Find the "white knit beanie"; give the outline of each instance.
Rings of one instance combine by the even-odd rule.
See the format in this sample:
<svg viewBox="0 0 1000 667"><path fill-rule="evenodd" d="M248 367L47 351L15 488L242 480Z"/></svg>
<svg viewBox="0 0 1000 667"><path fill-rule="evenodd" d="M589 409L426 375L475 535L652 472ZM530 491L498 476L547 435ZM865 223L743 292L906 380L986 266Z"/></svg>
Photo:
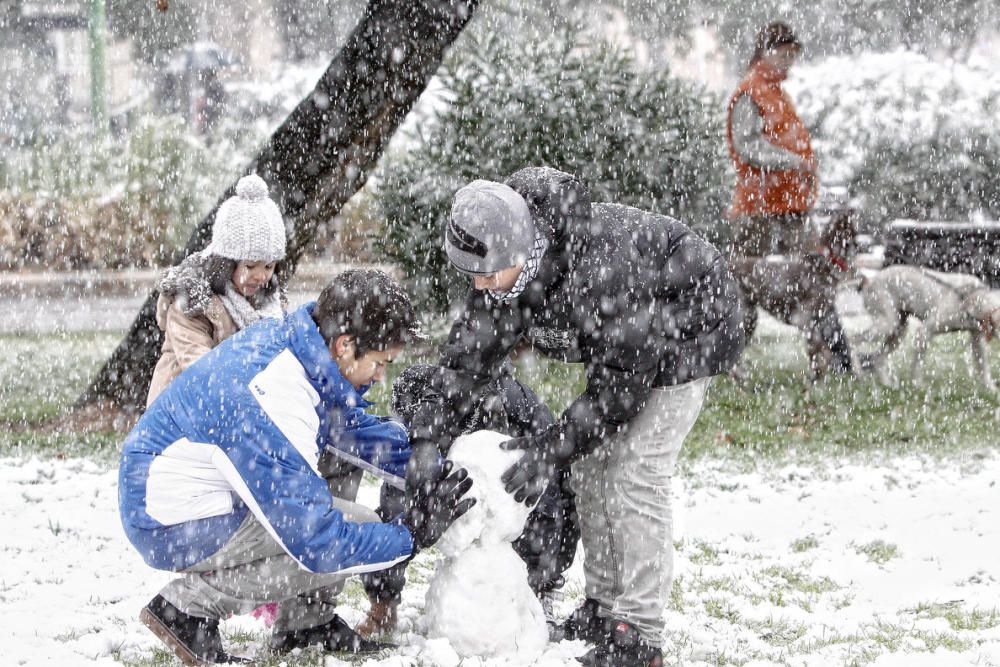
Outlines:
<svg viewBox="0 0 1000 667"><path fill-rule="evenodd" d="M285 225L277 205L269 198L267 185L259 176L253 174L241 177L236 186L236 195L226 200L219 208L213 228L212 241L206 249L207 253L238 261L258 262L271 262L283 259L285 255L286 243Z"/></svg>

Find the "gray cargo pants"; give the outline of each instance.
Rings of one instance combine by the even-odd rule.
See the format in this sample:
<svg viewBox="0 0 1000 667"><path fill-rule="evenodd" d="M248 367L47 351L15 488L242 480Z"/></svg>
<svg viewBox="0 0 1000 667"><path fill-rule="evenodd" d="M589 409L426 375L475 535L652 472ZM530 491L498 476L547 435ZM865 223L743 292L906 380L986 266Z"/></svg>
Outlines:
<svg viewBox="0 0 1000 667"><path fill-rule="evenodd" d="M703 378L685 384L653 389L645 406L629 423L627 430L602 445L572 466L571 486L575 492L583 544L586 596L599 602L601 615L631 623L649 645L661 646L663 642L664 616L673 577L673 550L670 482L681 446L700 413L710 378Z"/></svg>
<svg viewBox="0 0 1000 667"><path fill-rule="evenodd" d="M304 569L287 553L251 513L246 518L227 543L215 554L183 571L186 575L172 581L159 592L166 600L185 613L199 617L223 619L232 614L245 614L262 604L280 600L279 611L272 630L277 633L314 627L329 622L335 616L336 598L349 575L312 573ZM359 523L378 522L378 517L370 508L334 497L333 506L342 512L346 520Z"/></svg>

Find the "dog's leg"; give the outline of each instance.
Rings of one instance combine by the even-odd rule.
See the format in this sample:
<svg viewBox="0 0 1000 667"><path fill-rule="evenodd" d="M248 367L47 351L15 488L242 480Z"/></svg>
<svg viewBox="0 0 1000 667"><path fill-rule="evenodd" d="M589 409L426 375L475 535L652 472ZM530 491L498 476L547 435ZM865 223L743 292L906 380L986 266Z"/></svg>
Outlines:
<svg viewBox="0 0 1000 667"><path fill-rule="evenodd" d="M817 383L822 380L833 365L833 356L829 347L816 327L811 330L805 332L807 337L807 351L812 380Z"/></svg>
<svg viewBox="0 0 1000 667"><path fill-rule="evenodd" d="M970 332L974 363L980 380L986 388L992 392L996 392L996 387L993 381L990 366L987 357L987 346L985 338L980 332Z"/></svg>
<svg viewBox="0 0 1000 667"><path fill-rule="evenodd" d="M888 366L888 356L898 349L900 343L905 336L906 326L906 317L893 310L890 312L880 311L873 316L872 326L865 332L865 340L869 342L877 342L877 349L871 352L859 353L861 367L872 370L881 385L888 386L893 386L894 382L890 376Z"/></svg>
<svg viewBox="0 0 1000 667"><path fill-rule="evenodd" d="M923 372L924 360L931 338L937 332L930 330L926 323L920 323L916 328L915 334L911 377L914 385L920 387L924 387L924 377Z"/></svg>
<svg viewBox="0 0 1000 667"><path fill-rule="evenodd" d="M827 349L829 360L829 368L838 373L850 374L853 369L849 345L841 323L832 300L821 302L812 314L811 327L821 341L821 346Z"/></svg>
<svg viewBox="0 0 1000 667"><path fill-rule="evenodd" d="M746 357L746 350L749 346L757 325L758 319L758 315L756 306L744 297L741 301L741 306L743 317L742 324L746 345L740 359L729 372L730 377L739 382L746 381L748 374L745 361Z"/></svg>

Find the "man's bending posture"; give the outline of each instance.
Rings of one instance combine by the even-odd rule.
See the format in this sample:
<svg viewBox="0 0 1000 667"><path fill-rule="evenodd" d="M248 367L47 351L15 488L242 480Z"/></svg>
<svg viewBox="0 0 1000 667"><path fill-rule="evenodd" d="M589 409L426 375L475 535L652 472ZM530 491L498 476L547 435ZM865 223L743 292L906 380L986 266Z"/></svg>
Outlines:
<svg viewBox="0 0 1000 667"><path fill-rule="evenodd" d="M377 271L348 271L336 277L323 291L317 302L305 305L281 320L263 320L226 340L181 374L152 404L124 442L119 473L120 514L128 538L150 566L183 574L162 589L141 612L141 619L188 666L243 661L224 652L217 624L228 615L246 613L265 602L281 601L271 646L277 652L319 643L328 651L376 651L381 645L360 639L335 613L334 594L349 575L389 568L435 542L446 527L475 501L461 498L472 486L463 469L451 474L447 463L437 470L400 516L384 524L367 508L333 497L318 469L320 456L347 409L367 405L360 396L408 342L421 337L407 294L385 274Z"/></svg>
<svg viewBox="0 0 1000 667"><path fill-rule="evenodd" d="M449 446L460 418L442 417L447 411L468 412L475 387L487 381L515 346L525 340L541 353L568 362L581 362L586 370L587 387L554 424L537 434L512 439L506 446L526 453L504 476L508 491L530 504L537 500L554 470L571 468L583 543L587 601L563 626L569 638L585 638L597 646L580 661L603 667L658 667L672 573L672 528L670 480L681 445L698 416L710 378L731 368L743 349L737 288L719 251L675 219L616 204L591 204L588 190L571 175L547 168L526 168L512 175L505 184L477 180L457 192L445 235L445 248L453 266L471 277L473 285L463 313L452 329L442 356L438 406L425 405L411 421L412 456L406 482L413 494L434 479L438 451Z"/></svg>

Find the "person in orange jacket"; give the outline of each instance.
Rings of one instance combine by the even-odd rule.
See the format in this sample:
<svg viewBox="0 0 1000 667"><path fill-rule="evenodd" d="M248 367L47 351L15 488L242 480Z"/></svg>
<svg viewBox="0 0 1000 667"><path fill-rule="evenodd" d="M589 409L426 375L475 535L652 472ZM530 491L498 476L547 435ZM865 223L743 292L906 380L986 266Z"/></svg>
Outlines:
<svg viewBox="0 0 1000 667"><path fill-rule="evenodd" d="M774 22L761 29L746 75L730 99L728 107L727 139L737 176L730 215L735 225L730 250L736 256L761 257L770 254L803 255L815 249L808 223L808 214L815 201L818 189L817 166L808 131L781 85L801 50L801 45L789 26L781 22ZM819 331L833 352L832 367L836 372L849 373L853 366L847 339L837 313L833 311Z"/></svg>
<svg viewBox="0 0 1000 667"><path fill-rule="evenodd" d="M809 242L807 215L815 200L817 191L816 162L808 131L796 112L793 103L781 86L801 49L801 44L786 23L773 22L761 30L746 75L730 99L728 107L727 139L737 176L730 216L734 220L733 251L736 255L761 256L773 253L800 254Z"/></svg>

